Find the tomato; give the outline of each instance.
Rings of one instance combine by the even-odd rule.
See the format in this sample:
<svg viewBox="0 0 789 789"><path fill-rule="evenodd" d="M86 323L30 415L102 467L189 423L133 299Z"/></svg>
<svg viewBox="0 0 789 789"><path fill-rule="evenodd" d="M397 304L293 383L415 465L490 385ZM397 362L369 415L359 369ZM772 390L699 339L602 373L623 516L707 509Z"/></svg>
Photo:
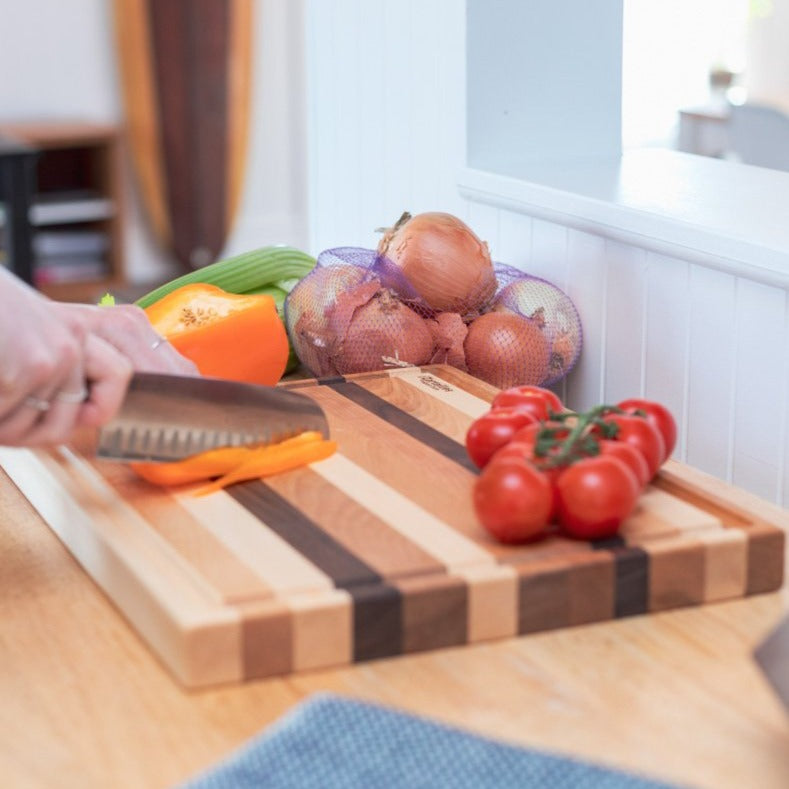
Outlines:
<svg viewBox="0 0 789 789"><path fill-rule="evenodd" d="M618 407L628 413L634 413L641 410L645 414L647 419L655 425L661 434L665 447L664 461L670 457L676 445L677 437L677 427L673 416L669 410L658 402L641 399L631 398L618 403Z"/></svg>
<svg viewBox="0 0 789 789"><path fill-rule="evenodd" d="M600 454L613 456L625 462L631 469L634 473L642 487L648 483L650 478L649 467L646 460L643 455L636 447L629 443L623 441L607 440L604 439L599 441Z"/></svg>
<svg viewBox="0 0 789 789"><path fill-rule="evenodd" d="M665 445L658 429L653 423L642 417L626 414L607 414L602 421L616 424L619 429L614 439L631 444L642 453L648 465L650 479L656 474L665 456Z"/></svg>
<svg viewBox="0 0 789 789"><path fill-rule="evenodd" d="M505 543L527 542L538 538L545 533L553 505L553 489L546 476L530 463L522 459L510 458L489 463L474 484L473 503L476 514L483 527L496 539Z"/></svg>
<svg viewBox="0 0 789 789"><path fill-rule="evenodd" d="M562 472L556 483L558 502L558 517L561 528L569 536L580 539L600 539L613 536L618 532L621 522L633 511L641 489L635 475L625 463L611 456L596 456L577 461Z"/></svg>
<svg viewBox="0 0 789 789"><path fill-rule="evenodd" d="M497 394L492 402L492 409L514 406L523 408L534 413L538 420L547 420L551 412L559 413L564 409L561 399L552 391L538 386L530 385L522 385L503 390Z"/></svg>
<svg viewBox="0 0 789 789"><path fill-rule="evenodd" d="M541 469L539 465L541 459L536 457L534 453L534 442L522 441L514 439L496 452L491 459L488 466L504 461L512 460L519 461L525 461L535 466L548 481L551 487L552 497L551 509L548 517L548 521L555 521L558 509L558 499L556 494L555 483L562 470L561 468Z"/></svg>
<svg viewBox="0 0 789 789"><path fill-rule="evenodd" d="M470 427L466 435L466 449L470 458L478 468L483 468L497 450L509 442L517 431L523 427L535 421L535 417L529 412L515 408L501 408L488 412L475 420Z"/></svg>

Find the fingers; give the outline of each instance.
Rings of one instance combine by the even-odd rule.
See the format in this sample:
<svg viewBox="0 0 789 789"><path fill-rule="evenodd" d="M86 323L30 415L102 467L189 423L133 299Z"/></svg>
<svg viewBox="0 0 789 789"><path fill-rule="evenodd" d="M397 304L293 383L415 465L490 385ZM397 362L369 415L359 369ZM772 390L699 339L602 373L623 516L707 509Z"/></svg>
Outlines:
<svg viewBox="0 0 789 789"><path fill-rule="evenodd" d="M111 307L103 307L83 305L62 305L82 320L90 331L95 333L130 359L136 371L155 372L188 375L198 375L199 371L194 363L187 359L179 353L155 331L143 310L135 305L119 305Z"/></svg>
<svg viewBox="0 0 789 789"><path fill-rule="evenodd" d="M69 439L77 423L79 414L85 395L83 371L81 365L74 367L65 380L58 384L56 389L43 398L37 399L27 398L22 408L38 411L39 415L35 422L30 426L24 438L24 443L29 446L40 446L65 442Z"/></svg>
<svg viewBox="0 0 789 789"><path fill-rule="evenodd" d="M15 375L12 386L0 388L0 444L37 446L66 440L76 421L80 404L56 399L55 395L60 391L79 391L83 380L82 355L83 331L70 332L60 330L49 338L47 343L30 346L23 357L7 356L8 364L4 371L11 370Z"/></svg>
<svg viewBox="0 0 789 789"><path fill-rule="evenodd" d="M90 383L88 400L79 406L78 421L79 426L98 427L111 420L120 408L133 371L132 365L128 358L109 343L95 335L88 335L85 345L85 376Z"/></svg>

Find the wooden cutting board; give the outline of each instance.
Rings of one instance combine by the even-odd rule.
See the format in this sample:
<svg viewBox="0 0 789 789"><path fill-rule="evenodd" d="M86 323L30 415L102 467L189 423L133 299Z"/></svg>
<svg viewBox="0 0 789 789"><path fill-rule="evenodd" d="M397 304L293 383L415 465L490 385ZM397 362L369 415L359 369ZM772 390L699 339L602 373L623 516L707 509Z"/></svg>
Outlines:
<svg viewBox="0 0 789 789"><path fill-rule="evenodd" d="M167 491L148 485L121 464L99 461L77 446L50 451L0 449L0 464L87 571L173 673L186 687L236 681L477 642L771 591L782 584L785 519L779 509L676 462L668 461L617 538L591 544L555 537L530 545L505 547L488 538L475 520L470 501L475 474L462 442L471 419L485 411L497 390L450 367L434 366L288 384L318 401L327 413L339 453L312 466L203 497L193 496L190 488Z"/></svg>

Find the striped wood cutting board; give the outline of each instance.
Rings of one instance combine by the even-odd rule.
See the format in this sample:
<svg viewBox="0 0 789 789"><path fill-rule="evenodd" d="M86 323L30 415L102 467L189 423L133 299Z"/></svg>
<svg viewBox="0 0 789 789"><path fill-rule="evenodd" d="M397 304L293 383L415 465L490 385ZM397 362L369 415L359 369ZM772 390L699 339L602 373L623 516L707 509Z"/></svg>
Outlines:
<svg viewBox="0 0 789 789"><path fill-rule="evenodd" d="M450 367L434 366L288 384L316 399L326 412L340 452L323 462L261 482L246 483L206 497L194 497L188 489L165 491L146 484L123 465L93 459L87 448L72 447L50 452L0 449L0 463L57 534L179 680L187 687L242 680L470 643L769 591L782 583L784 533L779 509L670 460L616 539L593 544L554 537L526 546L505 547L490 540L476 523L469 500L475 473L462 444L469 422L487 409L495 389Z"/></svg>

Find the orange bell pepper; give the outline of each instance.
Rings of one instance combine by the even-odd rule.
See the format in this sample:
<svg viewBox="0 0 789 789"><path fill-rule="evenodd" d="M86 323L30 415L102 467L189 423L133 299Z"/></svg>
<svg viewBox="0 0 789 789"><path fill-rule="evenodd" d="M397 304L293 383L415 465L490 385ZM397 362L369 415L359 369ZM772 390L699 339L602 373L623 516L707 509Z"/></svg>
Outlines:
<svg viewBox="0 0 789 789"><path fill-rule="evenodd" d="M275 385L284 373L288 358L289 348L286 330L278 315L274 299L266 294L246 295L232 294L207 283L196 283L180 287L145 309L146 315L157 332L164 337L182 354L193 361L203 375L256 384Z"/></svg>
<svg viewBox="0 0 789 789"><path fill-rule="evenodd" d="M336 449L336 442L324 439L319 431L306 431L274 445L255 447L228 447L211 450L171 463L134 463L130 466L140 477L153 484L161 486L176 486L219 477L214 482L196 491L197 496L221 489L231 484L287 471L330 456Z"/></svg>

